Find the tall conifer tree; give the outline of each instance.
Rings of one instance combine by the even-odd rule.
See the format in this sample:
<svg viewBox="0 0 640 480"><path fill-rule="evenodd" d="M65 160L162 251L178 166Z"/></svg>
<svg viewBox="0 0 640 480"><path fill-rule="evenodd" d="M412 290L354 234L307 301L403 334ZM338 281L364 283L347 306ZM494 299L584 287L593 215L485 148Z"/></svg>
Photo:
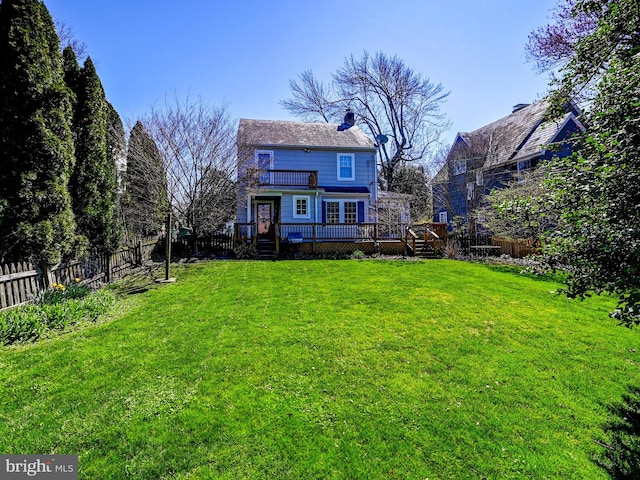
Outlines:
<svg viewBox="0 0 640 480"><path fill-rule="evenodd" d="M68 188L68 184L74 161L74 148L70 126L71 116L70 92L65 84L59 42L51 16L42 2L35 0L3 0L0 6L0 261L22 260L29 257L53 263L71 253L75 240L75 225Z"/></svg>
<svg viewBox="0 0 640 480"><path fill-rule="evenodd" d="M108 143L108 107L102 85L91 59L87 58L77 83L75 111L73 126L75 137L76 162L70 184L70 191L79 234L89 239L91 246L101 253L111 253L117 249L121 238L121 228L118 214L116 193L117 187L115 162L109 154ZM70 65L67 69L67 78L73 80L73 70Z"/></svg>
<svg viewBox="0 0 640 480"><path fill-rule="evenodd" d="M127 165L125 177L125 186L126 190L123 203L123 208L126 227L129 232L137 236L144 236L158 233L168 209L167 182L166 175L161 156L156 144L145 129L142 123L138 121L130 132L127 155Z"/></svg>

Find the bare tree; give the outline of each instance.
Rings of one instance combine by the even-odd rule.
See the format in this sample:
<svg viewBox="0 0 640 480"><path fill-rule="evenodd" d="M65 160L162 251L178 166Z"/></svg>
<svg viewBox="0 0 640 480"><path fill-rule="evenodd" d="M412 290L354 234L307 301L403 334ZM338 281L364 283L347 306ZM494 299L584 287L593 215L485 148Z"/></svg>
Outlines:
<svg viewBox="0 0 640 480"><path fill-rule="evenodd" d="M158 234L162 226L169 207L167 195L167 181L164 165L158 148L154 141L147 132L142 122L138 121L130 131L127 149L126 165L121 186L121 210L127 236L142 237Z"/></svg>
<svg viewBox="0 0 640 480"><path fill-rule="evenodd" d="M355 115L356 122L364 127L378 143L380 150L381 188L386 189L392 188L394 173L400 163L424 160L440 140L441 134L449 128L449 124L440 109L448 94L441 84L435 84L410 68L397 56L392 57L380 52L372 56L365 52L360 60L352 56L344 61L344 65L333 74L331 82L327 84L318 81L310 70L299 75L299 81L289 81L292 97L279 103L291 113L306 120L316 120L339 123L346 109L351 109Z"/></svg>
<svg viewBox="0 0 640 480"><path fill-rule="evenodd" d="M497 183L508 182L511 178L511 173L504 166L499 164L499 142L491 135L481 135L464 134L468 138L463 142L457 142L447 154L441 151L440 155L446 155L441 162L443 166L433 180L433 200L435 205L450 212L455 216L461 217L468 234L472 235L476 234L477 220L473 212L481 206L485 200L485 194Z"/></svg>
<svg viewBox="0 0 640 480"><path fill-rule="evenodd" d="M551 193L546 184L546 180L548 173L548 166L544 164L537 168L521 173L517 179L513 179L501 188L496 188L487 196L485 201L473 212L473 216L479 219L480 223L494 234L514 239L532 240L535 245L539 245L543 238L549 234L560 225L561 219L552 202L548 201Z"/></svg>
<svg viewBox="0 0 640 480"><path fill-rule="evenodd" d="M179 222L184 226L191 229L194 240L203 235L217 231L233 218L235 214L236 169L235 124L230 118L225 106L219 107L210 105L201 98L189 95L182 101L174 94L170 100L165 101L163 108L153 108L146 123L149 132L158 147L167 175L167 188L169 200ZM193 245L197 250L197 241Z"/></svg>
<svg viewBox="0 0 640 480"><path fill-rule="evenodd" d="M85 42L78 39L70 26L61 20L56 20L55 23L56 29L60 42L60 47L63 51L67 46L71 46L79 62L83 62L88 54L88 48Z"/></svg>

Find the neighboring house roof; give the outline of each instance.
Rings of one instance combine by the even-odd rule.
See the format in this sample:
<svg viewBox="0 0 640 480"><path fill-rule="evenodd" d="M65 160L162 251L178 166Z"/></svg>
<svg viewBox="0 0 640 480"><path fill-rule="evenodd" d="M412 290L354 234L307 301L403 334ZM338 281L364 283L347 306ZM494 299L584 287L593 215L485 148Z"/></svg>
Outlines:
<svg viewBox="0 0 640 480"><path fill-rule="evenodd" d="M265 120L240 119L238 134L238 144L253 145L265 147L330 148L363 149L375 151L374 142L356 126L345 129L339 130L340 124Z"/></svg>
<svg viewBox="0 0 640 480"><path fill-rule="evenodd" d="M550 105L549 99L544 99L530 105L517 104L513 113L471 132L459 132L447 158L454 158L465 159L465 152L471 152L469 156L487 156L483 168L485 169L543 155L550 144L557 141L556 137L569 120L573 119L580 128L583 128L576 116L580 113L575 106L571 105L563 117L550 120L544 119ZM443 167L435 178L436 183L446 181L448 176L448 169ZM491 155L486 154L490 149Z"/></svg>
<svg viewBox="0 0 640 480"><path fill-rule="evenodd" d="M378 191L378 198L379 202L410 202L414 197L413 195L409 194L400 193L387 191Z"/></svg>

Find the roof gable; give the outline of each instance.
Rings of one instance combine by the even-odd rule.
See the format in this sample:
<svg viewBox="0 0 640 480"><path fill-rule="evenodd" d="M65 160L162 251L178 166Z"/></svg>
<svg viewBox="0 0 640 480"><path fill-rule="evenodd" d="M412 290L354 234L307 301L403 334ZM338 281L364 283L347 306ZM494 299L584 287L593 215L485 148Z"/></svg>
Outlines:
<svg viewBox="0 0 640 480"><path fill-rule="evenodd" d="M555 140L558 133L570 118L575 118L576 111L572 109L561 118L556 120L547 120L545 117L550 105L548 98L533 104L520 108L511 114L469 133L460 133L459 137L463 139L468 146L467 150L474 156L486 156L485 168L517 161L521 159L543 154L549 144ZM460 152L455 142L449 154L459 156Z"/></svg>
<svg viewBox="0 0 640 480"><path fill-rule="evenodd" d="M296 122L290 121L268 120L240 119L238 131L238 145L251 145L267 147L296 147L300 148L311 147L376 150L373 141L368 137L356 126L340 130L340 125L331 123Z"/></svg>

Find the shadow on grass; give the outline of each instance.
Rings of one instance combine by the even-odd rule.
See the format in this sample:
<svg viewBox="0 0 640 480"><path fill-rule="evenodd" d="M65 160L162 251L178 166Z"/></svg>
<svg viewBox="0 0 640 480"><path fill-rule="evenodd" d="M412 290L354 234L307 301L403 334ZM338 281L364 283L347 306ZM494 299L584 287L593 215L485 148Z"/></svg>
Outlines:
<svg viewBox="0 0 640 480"><path fill-rule="evenodd" d="M534 280L545 281L549 281L561 283L565 280L566 276L560 272L542 272L536 267L499 263L494 263L480 262L485 264L490 270L503 273L508 273L526 277Z"/></svg>
<svg viewBox="0 0 640 480"><path fill-rule="evenodd" d="M594 460L602 468L615 480L628 480L640 478L640 387L629 387L628 393L624 394L622 402L607 407L612 418L604 427L605 442L597 442L605 448L604 453Z"/></svg>
<svg viewBox="0 0 640 480"><path fill-rule="evenodd" d="M146 266L118 281L110 285L109 288L115 293L122 296L140 294L145 292L155 287L155 278L159 275L157 271L159 267L154 265L152 266Z"/></svg>

